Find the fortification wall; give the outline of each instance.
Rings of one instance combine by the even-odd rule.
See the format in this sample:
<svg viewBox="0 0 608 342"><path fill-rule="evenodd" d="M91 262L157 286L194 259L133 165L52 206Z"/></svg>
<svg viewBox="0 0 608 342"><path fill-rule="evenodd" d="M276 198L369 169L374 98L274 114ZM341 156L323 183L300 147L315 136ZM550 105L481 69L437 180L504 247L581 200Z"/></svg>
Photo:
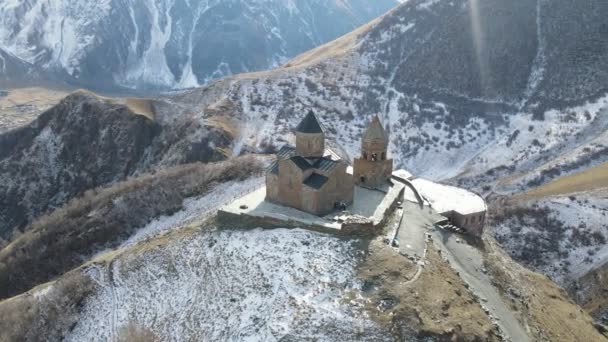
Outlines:
<svg viewBox="0 0 608 342"><path fill-rule="evenodd" d="M217 214L217 221L219 229L252 229L261 228L265 229L286 228L294 229L299 228L330 234L341 236L371 236L379 233L386 224L398 206L399 201L403 200L403 195L404 189L401 189L397 196L392 198L381 220L375 222L371 219L355 218L342 223L340 228L334 227L327 225L309 223L298 220L286 218L278 218L269 216L253 215L246 213L236 213L228 211L219 210Z"/></svg>
<svg viewBox="0 0 608 342"><path fill-rule="evenodd" d="M217 221L219 229L258 229L256 228L269 229L283 228L294 229L298 228L341 236L362 236L371 235L375 232L373 224L371 221L343 225L341 229L333 228L321 225L311 224L305 224L301 221L280 219L264 216L256 216L244 214L236 214L220 210L217 214Z"/></svg>

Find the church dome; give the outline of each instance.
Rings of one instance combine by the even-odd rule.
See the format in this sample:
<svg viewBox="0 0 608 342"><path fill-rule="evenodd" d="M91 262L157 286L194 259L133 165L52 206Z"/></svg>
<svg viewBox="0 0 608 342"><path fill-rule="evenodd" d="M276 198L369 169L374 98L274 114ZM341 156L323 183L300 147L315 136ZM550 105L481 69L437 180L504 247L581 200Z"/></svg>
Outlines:
<svg viewBox="0 0 608 342"><path fill-rule="evenodd" d="M319 133L323 133L322 128L318 120L312 110L311 110L299 124L296 128L296 132L311 134Z"/></svg>

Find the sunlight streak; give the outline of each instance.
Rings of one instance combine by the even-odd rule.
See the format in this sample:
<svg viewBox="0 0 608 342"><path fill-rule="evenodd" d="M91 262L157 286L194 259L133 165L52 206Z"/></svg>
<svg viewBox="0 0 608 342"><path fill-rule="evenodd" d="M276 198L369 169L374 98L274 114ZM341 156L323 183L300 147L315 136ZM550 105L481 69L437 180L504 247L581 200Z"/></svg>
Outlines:
<svg viewBox="0 0 608 342"><path fill-rule="evenodd" d="M484 47L484 40L480 14L479 13L479 0L469 0L469 16L471 24L471 29L473 44L474 45L476 61L479 72L481 91L482 95L485 95L490 85L489 74L488 76L489 69L486 60L483 55Z"/></svg>

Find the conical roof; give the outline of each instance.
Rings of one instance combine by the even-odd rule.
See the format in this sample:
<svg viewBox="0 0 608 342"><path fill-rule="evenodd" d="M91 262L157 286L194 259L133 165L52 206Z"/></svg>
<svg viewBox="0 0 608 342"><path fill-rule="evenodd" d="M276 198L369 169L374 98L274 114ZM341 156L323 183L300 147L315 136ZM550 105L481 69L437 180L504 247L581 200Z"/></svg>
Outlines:
<svg viewBox="0 0 608 342"><path fill-rule="evenodd" d="M375 115L369 125L363 136L363 140L369 141L376 140L380 140L386 143L387 139L387 136L378 116Z"/></svg>
<svg viewBox="0 0 608 342"><path fill-rule="evenodd" d="M311 110L299 124L296 128L296 132L307 133L323 133L323 131L319 122L312 110Z"/></svg>

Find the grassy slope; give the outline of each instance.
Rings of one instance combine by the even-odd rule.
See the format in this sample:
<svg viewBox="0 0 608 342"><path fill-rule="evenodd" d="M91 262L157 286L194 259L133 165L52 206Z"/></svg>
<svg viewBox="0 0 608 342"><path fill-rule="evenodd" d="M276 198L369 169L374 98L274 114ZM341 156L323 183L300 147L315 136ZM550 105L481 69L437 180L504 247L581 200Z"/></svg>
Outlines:
<svg viewBox="0 0 608 342"><path fill-rule="evenodd" d="M525 193L513 196L513 200L531 200L549 198L555 196L574 194L584 192L589 192L608 188L608 162L568 176L561 177L543 185L532 189ZM580 289L573 288L569 290L575 297L577 301L586 311L592 315L597 315L608 307L608 286L605 279L608 277L608 264L605 264L582 277L579 281Z"/></svg>
<svg viewBox="0 0 608 342"><path fill-rule="evenodd" d="M79 89L78 92L82 92L91 95L109 102L115 104L125 105L127 107L134 113L138 115L142 115L146 117L151 120L155 120L155 113L152 99L131 97L115 97L103 96L92 92L88 90Z"/></svg>
<svg viewBox="0 0 608 342"><path fill-rule="evenodd" d="M417 272L415 264L381 241L375 240L370 243L368 256L360 268L359 274L369 285L370 290L365 293L370 300L366 308L373 319L395 332L396 340L408 340L409 335L414 335L418 338L431 337L441 340L466 340L501 341L489 318L480 305L459 277L442 258L433 247L428 250L426 264L417 279L412 279ZM382 303L387 300L395 302L394 306L382 309Z"/></svg>
<svg viewBox="0 0 608 342"><path fill-rule="evenodd" d="M26 291L36 285L54 278L77 266L97 251L114 247L133 233L135 229L143 226L156 217L180 210L184 199L206 193L216 183L247 178L252 174L261 172L262 166L257 160L251 157L243 157L220 163L183 165L159 172L153 175L147 175L122 182L105 189L88 191L82 198L73 200L65 206L40 219L26 228L26 232L0 251L0 298L7 298Z"/></svg>
<svg viewBox="0 0 608 342"><path fill-rule="evenodd" d="M4 96L0 96L0 132L24 125L32 121L41 113L57 104L64 98L74 91L70 89L61 88L27 87L29 88L19 88L4 90L8 93ZM151 120L155 120L155 114L151 99L130 97L120 97L116 96L108 97L99 95L87 90L78 90L76 91L86 93L108 101L115 104L121 104L126 106L136 114L145 116Z"/></svg>
<svg viewBox="0 0 608 342"><path fill-rule="evenodd" d="M577 286L570 289L582 307L588 312L595 316L597 316L603 313L608 313L608 264L604 264L604 265L592 271L584 276L578 281Z"/></svg>
<svg viewBox="0 0 608 342"><path fill-rule="evenodd" d="M565 291L545 276L535 273L512 261L500 248L494 240L486 240L486 265L495 282L495 286L500 290L504 297L505 301L509 302L513 309L530 328L530 333L534 341L552 341L556 342L585 341L608 341L608 340L595 329L592 318L576 304L572 300Z"/></svg>
<svg viewBox="0 0 608 342"><path fill-rule="evenodd" d="M608 163L603 164L568 176L566 176L559 178L515 197L523 199L532 199L588 191L595 190L608 187Z"/></svg>
<svg viewBox="0 0 608 342"><path fill-rule="evenodd" d="M21 88L6 90L8 94L5 96L0 96L0 132L24 125L32 121L41 113L55 105L69 93L67 90L59 89L51 89L39 87L32 87L28 88Z"/></svg>
<svg viewBox="0 0 608 342"><path fill-rule="evenodd" d="M78 270L65 275L58 281L41 285L29 292L0 302L0 342L25 341L38 341L42 338L47 341L57 341L62 339L70 328L77 322L79 310L87 296L95 291L96 286L93 280Z"/></svg>

